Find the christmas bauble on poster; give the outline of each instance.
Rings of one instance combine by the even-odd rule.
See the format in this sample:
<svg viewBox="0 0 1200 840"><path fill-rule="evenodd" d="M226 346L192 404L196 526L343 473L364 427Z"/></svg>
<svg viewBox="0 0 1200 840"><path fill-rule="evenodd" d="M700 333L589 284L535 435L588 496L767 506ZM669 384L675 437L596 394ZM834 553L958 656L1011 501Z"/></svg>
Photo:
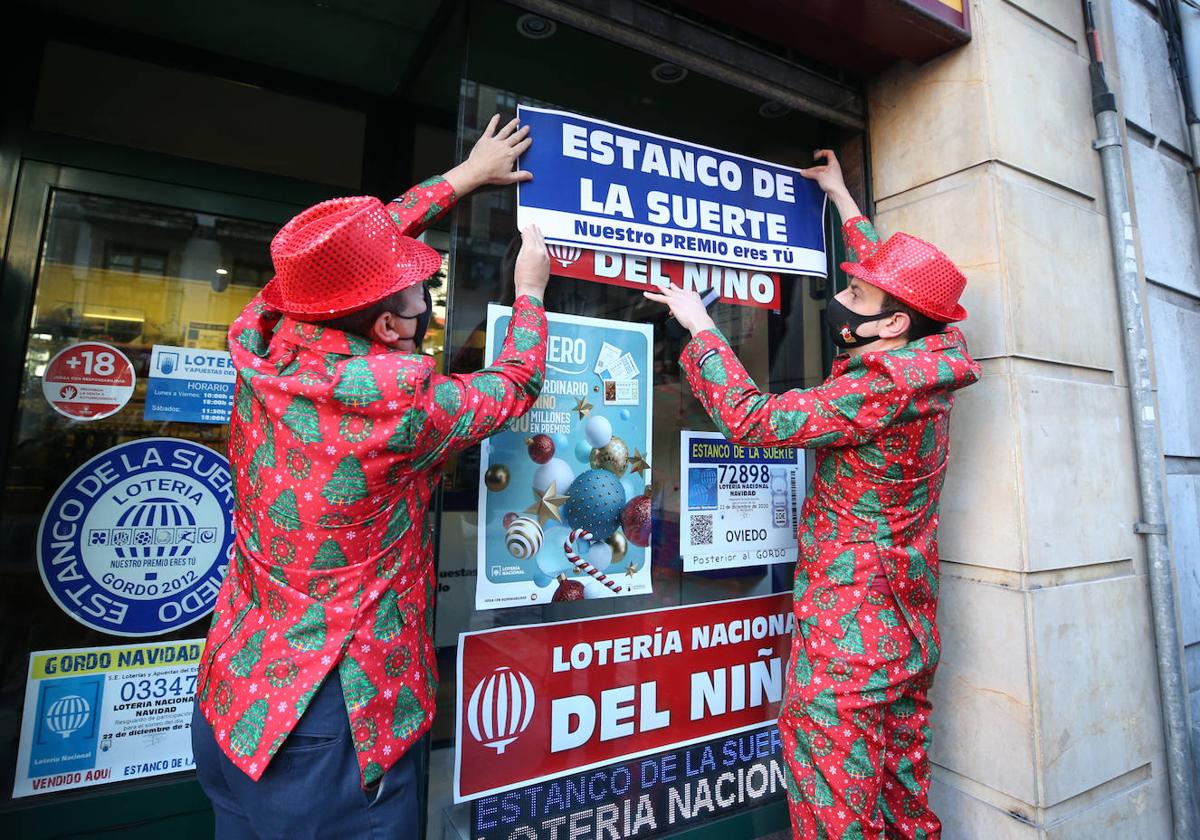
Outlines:
<svg viewBox="0 0 1200 840"><path fill-rule="evenodd" d="M551 460L554 456L556 451L556 447L552 438L545 434L538 434L526 439L526 445L530 458L537 464L544 464Z"/></svg>
<svg viewBox="0 0 1200 840"><path fill-rule="evenodd" d="M632 499L624 508L621 515L622 528L628 542L639 547L647 547L650 541L652 514L652 506L650 496L645 494Z"/></svg>
<svg viewBox="0 0 1200 840"><path fill-rule="evenodd" d="M593 449L590 460L590 466L594 469L603 469L608 471L619 478L625 474L629 464L629 451L627 446L621 438L614 436L602 447Z"/></svg>
<svg viewBox="0 0 1200 840"><path fill-rule="evenodd" d="M596 540L607 540L620 525L621 511L625 504L625 496L619 480L609 471L601 469L593 469L579 475L572 484L569 500L563 509L566 521L571 528L584 530L593 534Z"/></svg>

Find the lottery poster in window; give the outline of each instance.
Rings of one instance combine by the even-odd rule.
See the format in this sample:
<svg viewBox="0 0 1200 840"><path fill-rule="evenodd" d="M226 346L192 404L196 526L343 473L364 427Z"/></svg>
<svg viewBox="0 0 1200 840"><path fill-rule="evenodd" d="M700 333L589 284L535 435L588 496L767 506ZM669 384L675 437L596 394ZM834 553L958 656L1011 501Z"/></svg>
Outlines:
<svg viewBox="0 0 1200 840"><path fill-rule="evenodd" d="M13 793L16 798L185 771L194 769L190 730L198 667L205 640L200 639L117 646L32 652L30 658Z"/></svg>
<svg viewBox="0 0 1200 840"><path fill-rule="evenodd" d="M649 594L651 590L649 539L651 531L650 472L652 429L652 326L548 312L547 364L544 384L533 409L482 444L479 497L477 609ZM496 359L509 326L512 308L490 305L487 323L487 359Z"/></svg>
<svg viewBox="0 0 1200 840"><path fill-rule="evenodd" d="M744 446L731 443L717 432L681 432L681 513L680 546L684 571L701 571L797 561L798 557L797 532L798 504L803 492L801 485L804 474L804 450L782 447Z"/></svg>

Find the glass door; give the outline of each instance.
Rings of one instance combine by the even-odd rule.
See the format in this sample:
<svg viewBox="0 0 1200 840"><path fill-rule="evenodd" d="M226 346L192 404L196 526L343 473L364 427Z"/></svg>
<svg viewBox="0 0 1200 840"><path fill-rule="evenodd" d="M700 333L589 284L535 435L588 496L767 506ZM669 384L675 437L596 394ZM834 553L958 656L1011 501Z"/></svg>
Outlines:
<svg viewBox="0 0 1200 840"><path fill-rule="evenodd" d="M137 818L147 818L184 796L177 810L202 810L194 786L162 785L190 777L190 747L186 744L196 660L226 561L229 495L226 453L233 376L224 343L228 325L272 275L268 244L277 227L299 208L284 204L26 161L22 168L0 304L0 395L5 401L0 417L0 545L0 720L0 810L54 804L58 815L89 809L98 815L88 828L133 816L101 815L108 796L159 786L154 797L138 797ZM79 800L80 808L60 808L68 800Z"/></svg>

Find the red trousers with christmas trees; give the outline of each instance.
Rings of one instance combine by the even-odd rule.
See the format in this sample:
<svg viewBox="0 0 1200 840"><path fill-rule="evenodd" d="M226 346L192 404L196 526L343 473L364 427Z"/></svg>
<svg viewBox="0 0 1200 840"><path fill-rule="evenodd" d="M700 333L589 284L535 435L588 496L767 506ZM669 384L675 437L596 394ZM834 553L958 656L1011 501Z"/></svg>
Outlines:
<svg viewBox="0 0 1200 840"><path fill-rule="evenodd" d="M794 836L806 840L875 840L879 838L940 839L940 822L927 805L930 770L927 750L930 742L928 690L936 667L937 647L925 654L890 596L869 590L863 603L850 610L803 606L808 615L798 615L798 633L794 639L784 701L778 722L791 775L789 805Z"/></svg>

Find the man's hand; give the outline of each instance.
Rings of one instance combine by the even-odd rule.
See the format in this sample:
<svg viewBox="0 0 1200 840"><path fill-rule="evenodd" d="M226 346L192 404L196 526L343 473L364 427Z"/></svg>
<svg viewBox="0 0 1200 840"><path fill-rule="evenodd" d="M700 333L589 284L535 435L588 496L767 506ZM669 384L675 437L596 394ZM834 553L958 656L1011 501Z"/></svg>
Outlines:
<svg viewBox="0 0 1200 840"><path fill-rule="evenodd" d="M532 224L521 230L522 244L515 263L515 297L527 295L543 300L549 276L549 256L543 236L539 228Z"/></svg>
<svg viewBox="0 0 1200 840"><path fill-rule="evenodd" d="M814 158L819 160L824 159L823 163L812 167L800 170L800 174L807 179L816 181L819 186L834 203L843 221L848 220L861 214L846 185L840 164L834 152L827 149L819 149L814 152Z"/></svg>
<svg viewBox="0 0 1200 840"><path fill-rule="evenodd" d="M694 336L706 330L715 329L715 324L706 309L699 294L694 291L688 291L671 284L662 288L661 294L648 291L643 293L645 298L667 305L678 322Z"/></svg>
<svg viewBox="0 0 1200 840"><path fill-rule="evenodd" d="M528 126L521 127L515 118L502 128L498 128L499 114L493 116L469 155L468 159L444 175L460 197L484 185L507 185L533 179L532 172L513 169L517 160L532 143Z"/></svg>

